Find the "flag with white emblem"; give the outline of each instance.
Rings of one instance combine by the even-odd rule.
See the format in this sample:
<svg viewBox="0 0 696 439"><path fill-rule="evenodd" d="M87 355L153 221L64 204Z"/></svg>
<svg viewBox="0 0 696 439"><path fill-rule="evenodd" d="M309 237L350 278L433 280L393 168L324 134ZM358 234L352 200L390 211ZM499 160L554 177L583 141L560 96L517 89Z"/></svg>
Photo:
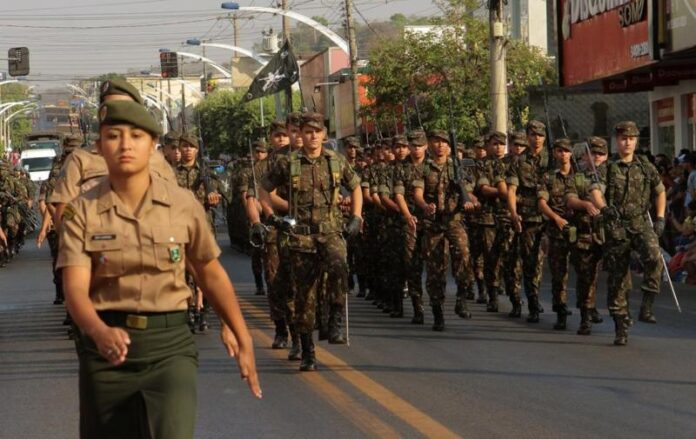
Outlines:
<svg viewBox="0 0 696 439"><path fill-rule="evenodd" d="M255 77L246 94L243 100L246 102L269 95L274 94L294 84L299 78L299 68L295 57L288 41L286 41L280 50L273 56L265 67Z"/></svg>

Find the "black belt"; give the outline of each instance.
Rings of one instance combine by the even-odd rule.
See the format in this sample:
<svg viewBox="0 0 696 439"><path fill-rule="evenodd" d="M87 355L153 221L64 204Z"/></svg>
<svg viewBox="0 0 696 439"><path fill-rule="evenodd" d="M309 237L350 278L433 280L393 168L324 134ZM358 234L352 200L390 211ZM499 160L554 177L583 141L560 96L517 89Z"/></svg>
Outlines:
<svg viewBox="0 0 696 439"><path fill-rule="evenodd" d="M123 311L99 311L98 314L105 323L110 326L117 326L135 329L154 329L169 328L184 325L188 323L187 311L178 311L158 313L154 312L140 313L131 313Z"/></svg>

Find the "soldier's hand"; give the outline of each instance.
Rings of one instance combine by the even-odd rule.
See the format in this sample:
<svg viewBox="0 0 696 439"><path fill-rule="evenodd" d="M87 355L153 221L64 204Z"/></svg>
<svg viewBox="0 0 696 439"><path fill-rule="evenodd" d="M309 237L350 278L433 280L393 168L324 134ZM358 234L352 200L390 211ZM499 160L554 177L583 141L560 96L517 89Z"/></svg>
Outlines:
<svg viewBox="0 0 696 439"><path fill-rule="evenodd" d="M0 241L4 244L2 245L7 246L7 240L6 236L2 230L0 228Z"/></svg>
<svg viewBox="0 0 696 439"><path fill-rule="evenodd" d="M127 332L121 328L104 325L103 327L89 335L94 341L99 352L103 357L113 365L117 365L122 364L125 360L131 340Z"/></svg>
<svg viewBox="0 0 696 439"><path fill-rule="evenodd" d="M229 356L232 357L236 357L239 353L239 344L237 338L228 326L224 324L221 325L220 337L222 342L226 349Z"/></svg>
<svg viewBox="0 0 696 439"><path fill-rule="evenodd" d="M658 238L661 237L664 232L665 226L665 220L663 217L659 217L654 221L653 228Z"/></svg>
<svg viewBox="0 0 696 439"><path fill-rule="evenodd" d="M517 214L512 214L511 216L512 224L516 232L521 233L522 231L522 218Z"/></svg>
<svg viewBox="0 0 696 439"><path fill-rule="evenodd" d="M417 217L411 215L406 219L407 223L407 224L410 230L415 231L417 227L417 223L418 223Z"/></svg>
<svg viewBox="0 0 696 439"><path fill-rule="evenodd" d="M362 218L356 215L352 215L346 226L346 232L349 236L353 237L357 236L360 232L362 227L362 222L363 224Z"/></svg>
<svg viewBox="0 0 696 439"><path fill-rule="evenodd" d="M476 208L475 204L474 203L469 201L470 202L465 202L463 207L466 212L471 212L475 210Z"/></svg>
<svg viewBox="0 0 696 439"><path fill-rule="evenodd" d="M598 215L600 214L600 210L596 208L592 202L587 202L586 205L586 213L593 217Z"/></svg>
<svg viewBox="0 0 696 439"><path fill-rule="evenodd" d="M265 241L266 236L267 232L265 226L259 222L252 225L250 229L250 242L254 245L261 246Z"/></svg>
<svg viewBox="0 0 696 439"><path fill-rule="evenodd" d="M565 229L564 228L568 223L568 221L561 217L559 217L555 222L556 226L561 230Z"/></svg>
<svg viewBox="0 0 696 439"><path fill-rule="evenodd" d="M262 397L262 392L256 369L255 358L251 339L248 344L240 347L237 357L237 361L242 380L246 381L252 393L256 398L261 399Z"/></svg>
<svg viewBox="0 0 696 439"><path fill-rule="evenodd" d="M434 203L428 203L425 210L426 215L431 216L433 216L436 212L437 207L436 206Z"/></svg>
<svg viewBox="0 0 696 439"><path fill-rule="evenodd" d="M212 192L207 195L207 200L209 205L212 206L216 206L220 203L221 199L221 195L216 192Z"/></svg>
<svg viewBox="0 0 696 439"><path fill-rule="evenodd" d="M603 217L608 221L614 221L619 219L619 215L617 211L614 207L608 206L604 206L600 211Z"/></svg>
<svg viewBox="0 0 696 439"><path fill-rule="evenodd" d="M44 228L42 228L37 236L36 241L37 247L40 248L45 240L46 236L46 232ZM0 240L3 240L3 237L0 237Z"/></svg>

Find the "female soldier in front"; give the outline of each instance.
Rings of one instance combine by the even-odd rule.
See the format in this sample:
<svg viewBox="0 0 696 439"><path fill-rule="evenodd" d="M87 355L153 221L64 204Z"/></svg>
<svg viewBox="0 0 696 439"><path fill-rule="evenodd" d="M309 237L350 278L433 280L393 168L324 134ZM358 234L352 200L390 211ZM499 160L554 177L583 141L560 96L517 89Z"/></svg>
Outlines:
<svg viewBox="0 0 696 439"><path fill-rule="evenodd" d="M108 166L109 177L67 205L63 214L58 267L62 268L67 307L79 331L76 341L79 364L81 438L192 438L195 425L197 350L187 324L187 300L190 295L184 276L186 267L193 272L209 300L238 341L237 359L241 374L255 396L261 397L251 339L240 310L232 284L218 259L220 251L207 223L204 210L191 193L150 174L148 163L155 150L160 128L144 107L136 102L119 100L105 103L100 107L100 138L97 145Z"/></svg>

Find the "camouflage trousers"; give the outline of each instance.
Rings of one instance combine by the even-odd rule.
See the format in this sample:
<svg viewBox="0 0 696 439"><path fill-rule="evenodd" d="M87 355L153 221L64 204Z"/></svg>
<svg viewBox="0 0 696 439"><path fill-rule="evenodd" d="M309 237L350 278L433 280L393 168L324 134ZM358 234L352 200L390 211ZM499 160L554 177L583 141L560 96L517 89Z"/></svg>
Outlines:
<svg viewBox="0 0 696 439"><path fill-rule="evenodd" d="M329 299L331 305L343 309L347 287L348 268L346 243L340 233L304 235L283 235L283 245L288 249L288 261L290 268L290 279L291 289L294 293L293 307L295 328L300 333L311 333L315 327L317 304L318 297L321 293L322 284L324 284L327 292L331 292Z"/></svg>
<svg viewBox="0 0 696 439"><path fill-rule="evenodd" d="M543 264L543 252L541 246L544 231L544 227L542 223L535 223L525 222L522 226L522 232L519 237L520 256L522 261L522 267L524 288L526 297L530 298L539 296Z"/></svg>
<svg viewBox="0 0 696 439"><path fill-rule="evenodd" d="M405 224L401 230L403 242L403 262L402 266L404 271L404 277L407 283L410 296L413 297L421 298L423 294L422 280L423 260L421 250L423 238L423 227L419 224L416 230L412 230Z"/></svg>
<svg viewBox="0 0 696 439"><path fill-rule="evenodd" d="M643 268L643 281L640 290L650 293L659 294L663 268L657 236L648 224L644 223L640 229L631 231L626 230L626 239L618 239L612 238L608 240L604 247L604 265L610 268L608 278L608 307L612 316L622 316L628 314L628 300L632 285L630 269L631 251L635 251L638 255ZM605 235L611 236L609 232Z"/></svg>
<svg viewBox="0 0 696 439"><path fill-rule="evenodd" d="M571 248L570 260L577 274L576 286L577 302L576 306L580 309L591 309L596 307L596 294L599 265L602 259L602 248L601 246L591 242L592 237L585 237L579 235L577 244Z"/></svg>
<svg viewBox="0 0 696 439"><path fill-rule="evenodd" d="M496 233L495 225L474 224L469 229L471 253L471 259L476 281L478 285L486 285L489 298L492 301L497 301L497 290L500 285L494 285L490 282L491 272L491 267L489 267L490 255L493 249ZM479 286L479 294L483 291Z"/></svg>
<svg viewBox="0 0 696 439"><path fill-rule="evenodd" d="M288 288L288 284L280 281L278 277L280 262L280 257L278 239L278 231L273 227L269 227L263 252L263 261L264 271L267 287L267 296L269 307L271 320L276 321L286 319L288 311L287 304L287 299L288 295L283 290Z"/></svg>
<svg viewBox="0 0 696 439"><path fill-rule="evenodd" d="M487 287L489 291L498 290L501 286L501 281L505 282L504 283L506 295L510 298L511 302L516 303L520 301L520 283L522 274L521 261L519 255L518 236L509 222L501 221L496 225L495 234L491 251L487 254L486 269L486 277Z"/></svg>
<svg viewBox="0 0 696 439"><path fill-rule="evenodd" d="M361 244L361 235L353 237L344 236L347 244L347 256L349 269L348 286L349 290L354 290L356 285L354 277L357 277L357 282L359 290L364 290L365 286L365 281L363 273L359 271L360 264L359 260L363 258Z"/></svg>
<svg viewBox="0 0 696 439"><path fill-rule="evenodd" d="M379 218L375 213L371 213L366 216L365 221L364 228L361 240L362 254L363 258L359 266L359 271L363 271L367 286L372 294L376 294L379 287L379 275L380 271L379 264Z"/></svg>
<svg viewBox="0 0 696 439"><path fill-rule="evenodd" d="M56 299L64 299L64 294L62 284L62 270L60 269L56 270L56 265L58 256L59 244L59 238L57 232L54 230L49 230L46 236L49 246L50 252L52 259L53 281L55 286L56 294Z"/></svg>
<svg viewBox="0 0 696 439"><path fill-rule="evenodd" d="M462 222L457 217L440 223L426 224L423 240L423 256L426 268L426 289L430 299L431 305L444 303L447 279L447 258L446 254L448 246L452 264L452 273L458 286L458 290L467 285L467 275L472 271L468 235Z"/></svg>
<svg viewBox="0 0 696 439"><path fill-rule="evenodd" d="M556 311L562 306L567 305L567 286L569 269L570 245L565 239L549 238L548 257L549 268L551 273L552 293L552 298L553 310Z"/></svg>
<svg viewBox="0 0 696 439"><path fill-rule="evenodd" d="M263 271L264 267L263 260L263 255L264 251L260 248L252 247L250 256L251 258L251 266L256 288L261 290L263 287Z"/></svg>

